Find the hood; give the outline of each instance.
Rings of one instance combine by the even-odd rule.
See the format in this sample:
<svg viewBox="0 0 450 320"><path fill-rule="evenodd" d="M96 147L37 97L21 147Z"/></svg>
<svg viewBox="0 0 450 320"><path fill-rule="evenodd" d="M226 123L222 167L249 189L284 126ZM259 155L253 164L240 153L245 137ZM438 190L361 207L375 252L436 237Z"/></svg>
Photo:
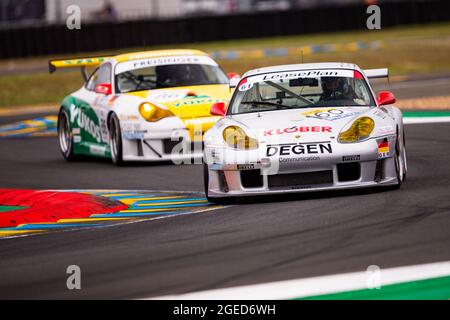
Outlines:
<svg viewBox="0 0 450 320"><path fill-rule="evenodd" d="M213 104L217 102L224 102L228 103L231 96L229 85L223 84L219 84L217 85L207 85L169 88L126 93L129 95L137 96L157 105L162 105L168 108L173 114L182 119L186 119L210 116L210 109Z"/></svg>
<svg viewBox="0 0 450 320"><path fill-rule="evenodd" d="M254 136L258 136L259 140L268 143L307 142L328 141L337 138L344 126L364 113L371 112L369 107L329 107L325 108L308 108L274 111L236 115L230 118L239 123Z"/></svg>
<svg viewBox="0 0 450 320"><path fill-rule="evenodd" d="M216 116L211 116L210 111L212 105L217 102L224 102L228 104L231 97L231 93L229 85L225 84L220 84L216 85L207 85L183 87L169 88L128 93L128 95L136 96L154 104L163 106L169 109L173 114L181 119L190 133L191 139L198 142L202 141L204 132L211 128L220 117Z"/></svg>

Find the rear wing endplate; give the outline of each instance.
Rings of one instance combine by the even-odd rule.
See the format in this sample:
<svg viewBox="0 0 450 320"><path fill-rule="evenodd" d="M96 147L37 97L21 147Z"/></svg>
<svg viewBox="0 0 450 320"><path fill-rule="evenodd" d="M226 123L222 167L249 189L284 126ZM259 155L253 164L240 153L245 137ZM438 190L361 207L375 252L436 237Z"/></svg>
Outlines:
<svg viewBox="0 0 450 320"><path fill-rule="evenodd" d="M370 79L387 78L389 78L389 73L388 68L381 68L379 69L370 69L364 70L365 75Z"/></svg>

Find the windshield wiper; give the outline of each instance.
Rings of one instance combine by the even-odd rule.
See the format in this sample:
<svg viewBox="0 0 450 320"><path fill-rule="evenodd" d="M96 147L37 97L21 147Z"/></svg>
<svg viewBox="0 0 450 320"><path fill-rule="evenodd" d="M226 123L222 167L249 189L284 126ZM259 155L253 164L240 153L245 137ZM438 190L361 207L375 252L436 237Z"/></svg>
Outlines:
<svg viewBox="0 0 450 320"><path fill-rule="evenodd" d="M246 102L241 102L241 104L245 104L260 105L264 105L275 106L279 108L292 108L289 106L277 103L265 101L244 101Z"/></svg>

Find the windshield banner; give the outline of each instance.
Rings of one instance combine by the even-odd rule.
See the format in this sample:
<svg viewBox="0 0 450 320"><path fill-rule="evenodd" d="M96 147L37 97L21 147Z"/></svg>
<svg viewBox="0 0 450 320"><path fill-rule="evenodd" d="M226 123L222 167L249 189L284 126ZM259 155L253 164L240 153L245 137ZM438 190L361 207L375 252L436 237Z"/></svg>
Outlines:
<svg viewBox="0 0 450 320"><path fill-rule="evenodd" d="M165 65L188 64L201 64L208 65L217 66L217 63L208 56L198 56L191 55L187 56L172 56L155 58L135 60L130 61L122 62L117 65L115 69L115 73L118 74L129 71L144 68Z"/></svg>
<svg viewBox="0 0 450 320"><path fill-rule="evenodd" d="M347 77L354 78L354 70L338 69L328 69L326 70L306 70L283 72L271 73L258 75L250 77L241 82L242 89L240 85L239 90L244 91L248 90L256 83L262 82L269 81L279 82L281 80L285 80L301 78L307 78L330 77Z"/></svg>

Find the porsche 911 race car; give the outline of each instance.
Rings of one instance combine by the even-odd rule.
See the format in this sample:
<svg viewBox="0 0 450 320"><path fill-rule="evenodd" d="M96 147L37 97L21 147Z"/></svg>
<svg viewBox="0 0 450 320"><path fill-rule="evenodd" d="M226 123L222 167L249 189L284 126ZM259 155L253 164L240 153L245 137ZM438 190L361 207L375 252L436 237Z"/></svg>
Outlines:
<svg viewBox="0 0 450 320"><path fill-rule="evenodd" d="M220 118L209 113L211 105L218 102L228 103L231 93L232 82L229 78L239 78L236 74L226 75L216 62L203 52L195 50L161 50L124 54L116 56L62 60L54 60L49 62L50 73L58 68L81 67L86 83L77 91L64 98L58 117L58 133L60 148L65 159L70 160L80 154L112 158L115 165L126 161L152 161L171 160L175 162L193 158L201 158L203 134L209 128ZM99 66L88 78L86 74L86 67Z"/></svg>
<svg viewBox="0 0 450 320"><path fill-rule="evenodd" d="M401 111L392 105L395 101L394 94L385 91L375 95L367 79L388 77L388 69L362 70L354 64L340 63L316 63L268 67L247 72L240 81L228 107L223 103L214 104L210 113L224 116L204 135L205 149L204 181L206 195L210 201L219 201L226 197L234 197L308 191L342 189L375 186L400 186L406 174L407 168L404 131Z"/></svg>

